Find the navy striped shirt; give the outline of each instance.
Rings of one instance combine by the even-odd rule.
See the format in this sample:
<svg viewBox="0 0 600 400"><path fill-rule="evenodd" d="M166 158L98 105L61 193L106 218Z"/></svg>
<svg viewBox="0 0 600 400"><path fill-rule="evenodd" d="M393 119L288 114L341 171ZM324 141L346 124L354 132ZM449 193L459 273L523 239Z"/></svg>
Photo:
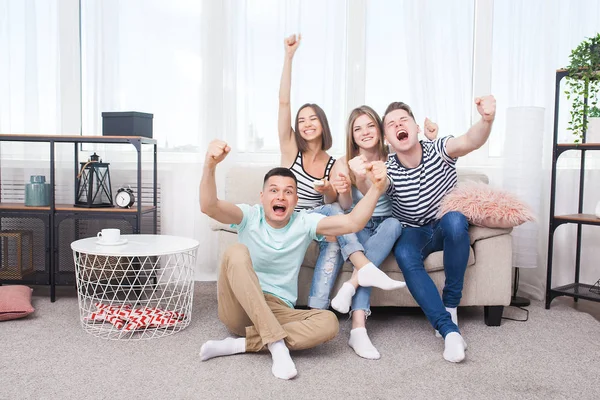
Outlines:
<svg viewBox="0 0 600 400"><path fill-rule="evenodd" d="M329 179L330 171L335 161L334 157L330 157L327 163L323 176L319 177L314 177L305 171L303 165L302 153L299 151L293 164L289 169L295 174L297 181L297 186L298 202L295 209L296 211L313 209L324 204L324 200L323 195L314 189L313 182L320 179Z"/></svg>
<svg viewBox="0 0 600 400"><path fill-rule="evenodd" d="M447 154L445 146L447 141L451 136L447 136L431 141L420 141L423 152L421 164L415 168L410 169L403 166L395 154L389 156L386 164L388 171L387 173L391 183L387 191L392 201L392 215L404 225L414 227L422 226L434 220L439 208L441 201L445 194L457 184L456 159L451 157Z"/></svg>

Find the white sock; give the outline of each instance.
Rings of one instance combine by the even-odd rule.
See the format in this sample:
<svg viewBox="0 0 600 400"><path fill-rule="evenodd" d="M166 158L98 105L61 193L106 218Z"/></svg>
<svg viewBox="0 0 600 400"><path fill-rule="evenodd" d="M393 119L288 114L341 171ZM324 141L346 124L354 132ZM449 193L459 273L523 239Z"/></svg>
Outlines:
<svg viewBox="0 0 600 400"><path fill-rule="evenodd" d="M355 352L359 356L363 358L376 360L380 358L380 354L377 350L373 345L367 333L366 328L360 327L351 330L348 344Z"/></svg>
<svg viewBox="0 0 600 400"><path fill-rule="evenodd" d="M466 343L462 337L458 332L451 332L446 335L445 340L445 348L443 354L444 359L451 362L457 363L463 361L465 357Z"/></svg>
<svg viewBox="0 0 600 400"><path fill-rule="evenodd" d="M343 314L348 313L351 305L352 298L355 293L355 289L353 285L348 282L345 282L340 289L335 297L331 300L331 306L337 311Z"/></svg>
<svg viewBox="0 0 600 400"><path fill-rule="evenodd" d="M376 287L380 288L384 290L390 290L400 288L402 288L406 286L405 282L399 281L394 280L387 276L384 272L379 269L372 263L369 263L364 266L358 270L358 282L360 286L367 287Z"/></svg>
<svg viewBox="0 0 600 400"><path fill-rule="evenodd" d="M272 372L275 377L286 380L294 378L297 375L297 371L288 349L283 340L279 340L268 344L267 346L272 356L273 363L272 368Z"/></svg>
<svg viewBox="0 0 600 400"><path fill-rule="evenodd" d="M231 355L245 352L245 338L234 338L230 337L223 340L210 340L203 344L200 351L200 355L202 362L215 357Z"/></svg>
<svg viewBox="0 0 600 400"><path fill-rule="evenodd" d="M450 313L452 322L458 327L457 312L457 308L455 307L452 308L446 307L446 311ZM435 333L436 337L442 337L438 330L435 330Z"/></svg>

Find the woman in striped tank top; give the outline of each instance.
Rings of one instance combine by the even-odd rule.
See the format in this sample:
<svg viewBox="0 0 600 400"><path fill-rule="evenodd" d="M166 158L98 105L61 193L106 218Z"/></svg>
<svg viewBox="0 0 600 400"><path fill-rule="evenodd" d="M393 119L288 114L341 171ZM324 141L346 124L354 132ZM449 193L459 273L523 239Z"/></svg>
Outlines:
<svg viewBox="0 0 600 400"><path fill-rule="evenodd" d="M387 160L388 151L384 138L380 116L369 106L362 106L353 110L348 117L346 143L346 155L338 159L332 172L332 184L338 193L338 202L344 210L351 210L367 191L366 176L361 167L368 163ZM380 359L380 354L371 342L366 330L366 320L370 313L370 300L371 288L359 286L356 268L352 278L344 284L332 302L332 307L337 310L347 310L351 304L352 329L350 333L349 344L360 357L371 359ZM372 217L363 230L356 234L365 249L365 255L378 268L390 253L402 230L400 221L392 217L392 205L388 196L384 194L379 200ZM426 119L425 124L425 136L432 141L437 135L437 125Z"/></svg>
<svg viewBox="0 0 600 400"><path fill-rule="evenodd" d="M292 63L293 57L300 43L301 36L292 35L284 40L285 56L280 86L279 99L278 126L281 155L281 165L290 168L298 179L298 203L297 210L301 212L316 212L329 216L344 213L336 201L338 194L330 182L330 173L335 161L326 151L331 148L332 138L327 119L323 110L317 104L304 104L298 111L293 129L292 127L290 99L291 87ZM316 265L307 306L312 308L327 309L330 304L329 296L338 273L345 259L350 259L354 265L363 270L365 286L376 286L387 290L404 286L403 282L393 281L374 266L364 255L364 249L355 234L345 235L342 247L334 237L319 242L320 250Z"/></svg>

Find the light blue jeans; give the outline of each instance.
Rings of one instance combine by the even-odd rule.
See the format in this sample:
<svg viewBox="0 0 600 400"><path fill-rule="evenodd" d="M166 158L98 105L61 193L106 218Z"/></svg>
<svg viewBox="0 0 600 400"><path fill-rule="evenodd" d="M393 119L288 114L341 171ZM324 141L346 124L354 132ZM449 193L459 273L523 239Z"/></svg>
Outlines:
<svg viewBox="0 0 600 400"><path fill-rule="evenodd" d="M459 332L458 327L452 322L450 314L446 311L445 307L453 308L458 306L461 299L465 272L468 261L470 249L470 239L468 231L468 223L466 217L458 212L449 212L440 219L420 227L406 227L401 236L394 247L394 254L397 262L404 276L408 289L425 314L430 323L445 338L449 332ZM445 284L441 299L437 288L429 275L425 270L423 262L428 255L438 250L443 250L443 258L445 277Z"/></svg>
<svg viewBox="0 0 600 400"><path fill-rule="evenodd" d="M372 217L363 230L357 233L359 240L363 245L365 249L365 255L375 266L379 267L388 256L402 232L402 225L396 218L390 217ZM352 300L351 311L361 310L365 311L367 318L370 314L370 297L372 288L359 286Z"/></svg>
<svg viewBox="0 0 600 400"><path fill-rule="evenodd" d="M309 308L328 309L330 304L330 293L339 272L345 260L353 253L357 251L366 251L355 233L337 237L338 242L329 242L325 240L319 242L319 255L315 266L308 302ZM337 203L331 203L315 208L309 211L329 216L336 215L345 213Z"/></svg>

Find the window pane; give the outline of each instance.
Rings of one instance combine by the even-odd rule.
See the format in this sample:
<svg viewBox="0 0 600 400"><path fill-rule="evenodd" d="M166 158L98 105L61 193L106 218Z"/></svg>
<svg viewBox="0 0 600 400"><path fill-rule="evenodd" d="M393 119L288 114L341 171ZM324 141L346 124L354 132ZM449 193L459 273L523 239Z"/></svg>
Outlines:
<svg viewBox="0 0 600 400"><path fill-rule="evenodd" d="M498 108L494 129L494 133L490 139L490 156L501 156L506 128L506 107L537 106L546 108L545 123L549 125L544 130L552 135L556 70L568 65L570 52L586 37L594 36L597 32L600 19L600 1L592 0L569 2L538 0L520 1L514 0L494 1L494 12L492 90L497 99ZM569 118L569 110L567 98L562 94L559 129L559 141L573 142L573 136L566 129ZM564 92L564 85L560 90Z"/></svg>
<svg viewBox="0 0 600 400"><path fill-rule="evenodd" d="M383 115L388 104L394 101L403 101L412 107L418 124L422 126L424 119L428 117L438 123L441 136L462 134L469 128L472 103L472 66L474 0L447 1L441 0L416 1L406 0L370 1L367 9L366 72L366 103Z"/></svg>
<svg viewBox="0 0 600 400"><path fill-rule="evenodd" d="M11 133L54 134L60 132L60 112L59 61L58 6L57 1L30 1L10 0L0 2L0 52L2 59L0 63L0 133Z"/></svg>
<svg viewBox="0 0 600 400"><path fill-rule="evenodd" d="M153 133L161 147L176 150L189 150L199 145L202 76L200 3L192 0L163 1L159 0L90 0L81 2L82 52L82 121L84 134L100 134L102 128L101 113L109 111L140 111L154 114Z"/></svg>

